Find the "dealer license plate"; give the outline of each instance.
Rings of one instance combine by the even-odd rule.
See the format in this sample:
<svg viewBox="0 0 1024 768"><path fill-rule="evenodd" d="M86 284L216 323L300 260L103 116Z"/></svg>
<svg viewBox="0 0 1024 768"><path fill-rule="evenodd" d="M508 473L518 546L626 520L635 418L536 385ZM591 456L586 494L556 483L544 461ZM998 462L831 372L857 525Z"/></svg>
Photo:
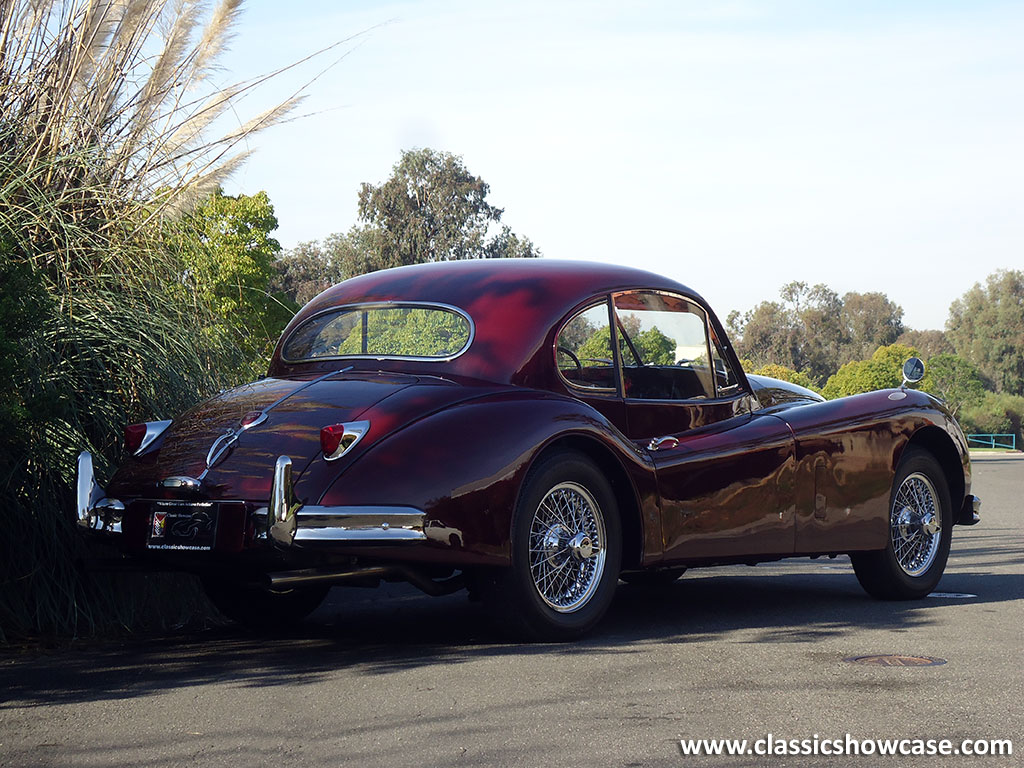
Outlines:
<svg viewBox="0 0 1024 768"><path fill-rule="evenodd" d="M178 550L211 550L215 544L217 521L217 508L215 502L194 502L174 500L152 502L149 535L147 545L149 549Z"/></svg>

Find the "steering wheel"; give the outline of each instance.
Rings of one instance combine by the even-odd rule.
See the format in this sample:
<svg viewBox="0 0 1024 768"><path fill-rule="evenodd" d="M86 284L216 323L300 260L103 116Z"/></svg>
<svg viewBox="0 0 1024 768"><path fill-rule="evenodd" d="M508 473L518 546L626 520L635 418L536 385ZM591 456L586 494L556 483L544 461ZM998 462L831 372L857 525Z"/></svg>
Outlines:
<svg viewBox="0 0 1024 768"><path fill-rule="evenodd" d="M569 349L563 346L557 347L557 351L564 354L569 357L576 367L579 372L582 372L583 367L579 358Z"/></svg>

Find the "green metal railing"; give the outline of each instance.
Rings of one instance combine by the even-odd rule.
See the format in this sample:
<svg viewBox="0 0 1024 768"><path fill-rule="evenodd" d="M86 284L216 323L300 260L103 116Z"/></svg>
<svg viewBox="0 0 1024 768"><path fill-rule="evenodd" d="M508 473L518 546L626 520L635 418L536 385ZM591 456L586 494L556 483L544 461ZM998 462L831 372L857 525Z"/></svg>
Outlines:
<svg viewBox="0 0 1024 768"><path fill-rule="evenodd" d="M967 436L969 447L1001 448L1003 449L1016 450L1016 434L973 434Z"/></svg>

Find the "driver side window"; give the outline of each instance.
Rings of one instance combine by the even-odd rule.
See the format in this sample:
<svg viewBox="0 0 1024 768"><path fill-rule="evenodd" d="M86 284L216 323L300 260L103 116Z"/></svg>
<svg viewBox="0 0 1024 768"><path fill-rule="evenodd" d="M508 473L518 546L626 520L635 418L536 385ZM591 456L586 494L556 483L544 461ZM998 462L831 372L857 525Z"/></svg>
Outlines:
<svg viewBox="0 0 1024 768"><path fill-rule="evenodd" d="M654 400L687 400L715 398L714 367L709 350L706 314L698 305L681 297L650 291L634 291L613 295L616 320L616 329L623 369L623 381L626 398Z"/></svg>

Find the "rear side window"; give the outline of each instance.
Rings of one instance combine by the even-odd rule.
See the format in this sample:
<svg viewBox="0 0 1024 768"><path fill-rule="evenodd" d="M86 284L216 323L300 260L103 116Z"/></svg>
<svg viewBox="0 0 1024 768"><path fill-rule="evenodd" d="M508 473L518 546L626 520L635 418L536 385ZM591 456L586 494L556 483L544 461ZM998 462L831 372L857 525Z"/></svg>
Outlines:
<svg viewBox="0 0 1024 768"><path fill-rule="evenodd" d="M575 387L598 391L615 391L616 376L610 329L608 305L606 301L578 312L562 328L558 335L556 343L556 359L559 372L568 383Z"/></svg>
<svg viewBox="0 0 1024 768"><path fill-rule="evenodd" d="M469 317L455 308L436 305L367 304L344 307L315 316L294 331L283 346L283 358L289 362L352 357L447 360L465 352L471 341L473 328Z"/></svg>

